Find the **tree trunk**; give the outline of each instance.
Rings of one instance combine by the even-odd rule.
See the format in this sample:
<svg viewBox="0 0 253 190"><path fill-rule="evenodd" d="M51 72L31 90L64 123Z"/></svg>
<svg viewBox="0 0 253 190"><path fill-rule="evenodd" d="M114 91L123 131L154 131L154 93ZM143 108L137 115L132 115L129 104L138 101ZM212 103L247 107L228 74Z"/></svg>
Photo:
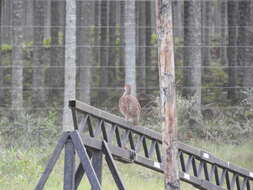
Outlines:
<svg viewBox="0 0 253 190"><path fill-rule="evenodd" d="M104 100L104 97L107 96L108 93L107 88L109 84L109 75L108 68L109 64L108 57L108 53L110 48L108 48L108 9L109 1L107 0L102 0L101 3L101 18L100 16L101 22L101 38L100 45L101 43L100 52L100 57L101 55L100 62L101 71L100 78L100 87L102 88L99 92L99 99L100 105L103 104Z"/></svg>
<svg viewBox="0 0 253 190"><path fill-rule="evenodd" d="M252 65L251 63L253 59L252 43L253 37L252 39L252 34L250 30L251 22L252 18L250 7L251 9L251 2L249 1L240 1L239 4L239 19L238 26L239 24L238 33L238 62L240 67L244 68L239 70L244 72L239 72L242 76L242 82L244 87L249 88L247 87L252 87L253 77L253 72Z"/></svg>
<svg viewBox="0 0 253 190"><path fill-rule="evenodd" d="M221 63L223 66L227 65L227 47L226 49L227 43L227 25L228 27L227 22L227 0L224 0L220 2L221 10L221 27L222 25L221 32Z"/></svg>
<svg viewBox="0 0 253 190"><path fill-rule="evenodd" d="M149 68L147 71L147 78L146 85L151 87L158 86L159 84L159 75L154 75L154 73L158 73L159 71L157 61L159 56L158 53L157 43L156 36L156 32L154 28L155 25L156 27L156 5L155 7L156 2L154 1L146 1L150 3L150 9L145 12L150 13L149 18L147 15L147 23L150 23L151 28L150 33L147 34L147 42L149 45L150 46L147 50L146 57L147 55L147 60L146 64ZM154 89L151 88L149 92L147 92L145 93L153 92Z"/></svg>
<svg viewBox="0 0 253 190"><path fill-rule="evenodd" d="M77 39L78 47L78 59L80 67L79 72L79 84L80 88L79 93L79 99L89 104L90 102L90 97L91 75L90 68L93 64L92 46L93 38L93 34L92 25L93 27L95 21L94 20L95 3L91 1L80 1L78 7L79 11L78 18L78 26L81 26L78 30L78 41Z"/></svg>
<svg viewBox="0 0 253 190"><path fill-rule="evenodd" d="M60 100L62 100L63 96L63 92L59 89L65 85L63 84L64 78L64 68L63 70L64 64L64 49L62 46L64 43L62 38L64 37L64 20L63 16L60 12L64 12L65 2L56 0L51 0L51 41L50 62L50 67L48 73L47 80L47 84L49 87L48 95L50 103L54 103ZM58 102L61 104L62 101Z"/></svg>
<svg viewBox="0 0 253 190"><path fill-rule="evenodd" d="M181 9L181 5L182 1L173 1L172 6L173 14L172 16L173 20L173 24L174 32L173 30L174 36L174 38L179 38L182 32L181 33L182 29L181 16L182 11Z"/></svg>
<svg viewBox="0 0 253 190"><path fill-rule="evenodd" d="M32 41L33 35L33 27L32 29L33 23L33 1L24 1L25 3L25 24L26 28L25 28L26 30L24 34L24 40L28 42L28 41Z"/></svg>
<svg viewBox="0 0 253 190"><path fill-rule="evenodd" d="M125 84L129 84L131 86L132 90L132 95L136 96L136 40L135 21L135 1L130 0L126 0L125 3L125 19L124 26L125 26L124 30L125 46Z"/></svg>
<svg viewBox="0 0 253 190"><path fill-rule="evenodd" d="M13 27L12 32L13 38L12 59L12 90L11 94L12 104L12 109L14 112L14 118L16 118L19 114L21 109L23 109L23 52L22 48L23 42L23 28L21 27L24 23L23 24L23 19L24 1L22 0L12 0L12 23Z"/></svg>
<svg viewBox="0 0 253 190"><path fill-rule="evenodd" d="M0 49L0 98L2 100L4 100L4 89L2 88L1 87L5 86L4 85L4 76L2 60L2 52ZM2 15L3 2L4 1L0 0L0 26L2 26ZM0 29L0 48L2 47L2 27Z"/></svg>
<svg viewBox="0 0 253 190"><path fill-rule="evenodd" d="M201 2L197 0L190 0L185 2L184 3L184 59L184 64L185 68L184 77L184 85L185 87L183 91L183 95L188 98L193 97L197 99L195 99L196 105L195 103L194 109L198 115L201 110Z"/></svg>
<svg viewBox="0 0 253 190"><path fill-rule="evenodd" d="M97 66L100 66L100 57L101 59L100 50L100 46L99 48L101 39L100 37L101 29L101 1L95 1L95 35L94 33L95 38L94 43L96 47L94 49L95 53L94 51L94 59Z"/></svg>
<svg viewBox="0 0 253 190"><path fill-rule="evenodd" d="M68 106L69 99L70 100L72 100L76 98L76 1L68 0L66 0L66 13L65 42L65 74L64 95L64 101L63 122L63 130L65 131L69 130L73 130L73 123L71 111Z"/></svg>
<svg viewBox="0 0 253 190"><path fill-rule="evenodd" d="M34 30L33 37L33 76L32 85L33 89L32 94L32 101L34 108L38 108L44 107L45 103L45 90L44 86L45 74L43 66L43 57L44 49L43 45L44 35L44 29L45 9L45 4L43 1L39 0L34 0L33 3L33 8L34 12L33 19L33 26L35 26L33 30Z"/></svg>
<svg viewBox="0 0 253 190"><path fill-rule="evenodd" d="M121 26L125 22L121 23L121 5L122 1L118 1L115 3L115 7L116 11L110 15L110 17L114 17L115 15L115 32L114 41L115 49L114 47L115 52L114 53L115 55L114 60L115 58L115 63L114 65L115 67L110 80L116 80L113 82L114 86L123 86L124 82L124 80L122 76L122 73L124 73L124 68L120 67L123 65L124 66L123 62L121 62L122 58L121 57L121 53L124 52L122 49L124 50L121 43L121 35L122 37L124 33L121 33L122 28L121 27ZM109 34L111 34L111 31L109 31ZM112 38L113 38L112 34L111 37ZM109 55L112 56L114 55ZM123 59L124 61L124 56ZM114 22L113 20L112 22ZM111 19L110 20L111 22ZM109 59L110 61L110 58ZM113 76L113 79L112 78Z"/></svg>
<svg viewBox="0 0 253 190"><path fill-rule="evenodd" d="M116 24L116 14L117 6L116 1L109 1L109 42L110 48L108 48L109 50L109 58L108 56L109 65L115 67L113 68L108 69L109 75L110 76L109 79L111 85L117 85L115 84L117 81L117 67L116 69L117 63L116 64L117 58L117 48L119 48L115 46L117 46L117 36L116 29L117 31Z"/></svg>
<svg viewBox="0 0 253 190"><path fill-rule="evenodd" d="M138 55L138 65L141 67L136 71L139 71L139 82L138 86L140 86L141 90L141 94L146 94L146 49L150 47L146 47L146 30L150 30L149 26L147 26L146 21L146 3L148 3L144 1L139 3L139 22L138 27L139 37L138 44L139 48Z"/></svg>
<svg viewBox="0 0 253 190"><path fill-rule="evenodd" d="M250 31L250 27L252 27L253 23L253 1L249 2L250 9L249 20L247 31L249 34L249 44L250 48L248 48L249 51L247 52L249 57L249 61L246 66L248 67L246 75L245 74L244 86L247 87L253 88L253 69L252 65L253 59L253 34L251 29Z"/></svg>
<svg viewBox="0 0 253 190"><path fill-rule="evenodd" d="M237 76L236 68L235 67L237 64L237 27L236 29L237 23L237 9L238 9L236 1L228 1L228 8L227 6L228 12L228 44L227 51L229 67L228 76L228 93L227 95L229 100L233 103L235 103L237 99L237 96L236 89L232 87L234 87L236 86Z"/></svg>
<svg viewBox="0 0 253 190"><path fill-rule="evenodd" d="M177 163L177 143L176 120L176 103L175 80L175 69L174 54L173 35L172 12L172 0L163 0L161 1L157 1L157 27L159 38L159 64L160 68L159 72L160 78L160 87L161 107L163 130L162 129L163 150L163 154L162 154L164 158L163 162L164 166L165 182L165 190L179 190L180 188L179 173Z"/></svg>
<svg viewBox="0 0 253 190"><path fill-rule="evenodd" d="M125 44L126 46L125 41L125 23L124 25L125 19L125 6L126 2L124 1L120 1L120 69L120 73L124 73L125 71ZM123 86L125 81L124 81L122 85Z"/></svg>
<svg viewBox="0 0 253 190"><path fill-rule="evenodd" d="M50 27L48 26L51 26L51 1L53 0L46 0L42 1L44 2L44 13L45 11L44 22L46 24L43 24L47 27L44 28L44 35L45 39L49 39L50 37Z"/></svg>
<svg viewBox="0 0 253 190"><path fill-rule="evenodd" d="M12 42L12 28L9 26L12 26L13 22L17 22L11 20L15 17L13 17L15 13L14 12L15 10L13 6L15 3L13 1L7 0L3 0L2 5L3 5L2 10L2 23L3 27L2 28L2 44L11 44ZM23 6L23 1L22 3L22 8ZM16 5L15 8L17 7ZM19 13L22 14L24 13ZM20 17L19 19L21 19Z"/></svg>
<svg viewBox="0 0 253 190"><path fill-rule="evenodd" d="M204 47L202 49L202 65L204 66L208 66L209 64L209 60L210 54L209 45L210 47L209 40L210 40L209 37L210 35L209 30L211 27L210 19L211 17L211 2L209 1L203 1L202 4L202 44ZM204 70L206 70L205 68Z"/></svg>
<svg viewBox="0 0 253 190"><path fill-rule="evenodd" d="M145 19L146 17L146 27L147 27L145 31L146 32L145 36L146 36L145 42L145 46L147 46L145 49L145 64L146 68L145 75L146 75L145 80L145 86L146 88L149 86L150 74L149 72L153 70L151 67L152 65L153 67L152 63L153 55L152 57L153 52L157 53L157 49L156 48L154 52L154 47L150 47L154 44L151 43L152 34L155 33L154 29L155 23L152 23L152 20L153 12L155 12L155 9L151 6L153 5L152 2L148 1L146 1L145 9L146 14ZM145 93L147 93L147 89L145 89ZM156 63L155 65L157 65ZM147 77L148 75L149 77ZM155 18L155 15L154 16Z"/></svg>

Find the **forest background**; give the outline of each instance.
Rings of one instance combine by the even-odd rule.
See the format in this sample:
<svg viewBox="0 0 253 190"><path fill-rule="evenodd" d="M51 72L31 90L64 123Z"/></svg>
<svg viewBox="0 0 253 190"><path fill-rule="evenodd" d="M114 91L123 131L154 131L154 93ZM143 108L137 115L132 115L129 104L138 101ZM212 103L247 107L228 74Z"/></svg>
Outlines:
<svg viewBox="0 0 253 190"><path fill-rule="evenodd" d="M118 106L118 100L123 92L123 87L125 83L131 84L142 106L142 112L141 125L155 130L160 131L158 53L156 27L155 0L97 0L93 1L81 0L76 0L75 25L65 25L70 17L66 17L67 3L72 1L56 0L0 0L0 101L0 151L8 149L30 150L34 148L47 149L53 145L61 133L63 127L64 113L64 99L68 98L65 91L73 91L77 99L97 107L119 115ZM173 0L173 25L176 69L176 84L179 140L189 143L202 140L214 143L241 146L252 139L253 130L253 3L249 0L202 0ZM66 36L70 36L75 40L73 44ZM65 79L66 73L71 76L71 80ZM73 73L73 62L76 69ZM76 53L71 52L75 47Z"/></svg>

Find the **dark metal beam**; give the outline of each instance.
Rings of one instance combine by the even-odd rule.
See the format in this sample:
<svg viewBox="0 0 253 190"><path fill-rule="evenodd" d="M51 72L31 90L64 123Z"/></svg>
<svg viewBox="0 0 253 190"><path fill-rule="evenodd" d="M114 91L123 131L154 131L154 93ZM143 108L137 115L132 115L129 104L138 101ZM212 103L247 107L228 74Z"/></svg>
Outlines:
<svg viewBox="0 0 253 190"><path fill-rule="evenodd" d="M63 134L58 142L58 143L48 162L46 168L43 173L36 187L35 186L35 190L42 190L55 164L58 159L60 154L69 135L68 133L63 133Z"/></svg>
<svg viewBox="0 0 253 190"><path fill-rule="evenodd" d="M147 128L134 127L132 123L127 121L126 120L122 118L104 111L96 108L85 103L84 103L77 100L73 101L70 102L73 102L69 104L73 104L77 110L84 113L88 113L93 116L97 118L102 119L110 123L120 125L121 128L128 129L135 132L139 134L145 135L150 138L153 139L155 139L161 143L162 142L161 139L162 139L161 134L158 133L151 130Z"/></svg>
<svg viewBox="0 0 253 190"><path fill-rule="evenodd" d="M83 168L85 171L87 175L89 181L93 189L94 190L101 190L101 186L98 179L96 174L93 168L87 152L85 147L84 146L81 138L78 132L79 131L75 131L71 133L71 138L73 142L74 146L82 164Z"/></svg>
<svg viewBox="0 0 253 190"><path fill-rule="evenodd" d="M75 153L74 146L70 138L66 141L65 146L65 152L64 169L64 190L74 190L75 184L74 185L75 180L74 179L75 161Z"/></svg>
<svg viewBox="0 0 253 190"><path fill-rule="evenodd" d="M125 185L123 183L122 179L120 177L119 172L113 160L113 158L110 150L106 142L104 140L103 142L103 150L105 154L105 158L111 172L114 180L119 190L126 190Z"/></svg>
<svg viewBox="0 0 253 190"><path fill-rule="evenodd" d="M85 173L84 169L83 168L82 163L79 163L77 170L76 168L75 177L75 190L77 189ZM92 154L91 151L87 150L87 152L89 156L90 160L92 158Z"/></svg>
<svg viewBox="0 0 253 190"><path fill-rule="evenodd" d="M92 165L94 169L98 179L100 183L101 185L102 183L102 175L103 159L103 152L101 151L94 150L92 153Z"/></svg>

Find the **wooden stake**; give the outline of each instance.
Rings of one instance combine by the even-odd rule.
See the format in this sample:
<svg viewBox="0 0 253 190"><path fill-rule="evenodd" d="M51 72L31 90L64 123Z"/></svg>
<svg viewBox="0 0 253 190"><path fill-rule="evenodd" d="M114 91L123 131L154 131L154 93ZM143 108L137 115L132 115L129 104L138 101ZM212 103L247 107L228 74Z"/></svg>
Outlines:
<svg viewBox="0 0 253 190"><path fill-rule="evenodd" d="M163 132L162 138L163 142L163 157L165 180L165 190L176 190L180 189L179 177L179 173L177 165L177 145L176 138L177 140L176 123L176 104L175 81L175 68L174 55L172 21L172 0L156 0L157 24L157 28L159 43L159 68L160 88L161 108Z"/></svg>

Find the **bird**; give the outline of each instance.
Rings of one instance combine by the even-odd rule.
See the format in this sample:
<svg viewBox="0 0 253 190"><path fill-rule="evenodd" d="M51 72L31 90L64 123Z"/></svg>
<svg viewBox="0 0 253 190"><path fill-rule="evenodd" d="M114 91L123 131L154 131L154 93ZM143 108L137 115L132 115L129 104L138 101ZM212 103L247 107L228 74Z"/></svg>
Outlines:
<svg viewBox="0 0 253 190"><path fill-rule="evenodd" d="M134 125L137 125L140 119L141 109L141 108L140 104L138 100L135 96L131 95L131 86L127 84L124 87L124 92L122 96L120 97L119 102L119 109L121 113L125 118L128 122L129 121L133 122Z"/></svg>

